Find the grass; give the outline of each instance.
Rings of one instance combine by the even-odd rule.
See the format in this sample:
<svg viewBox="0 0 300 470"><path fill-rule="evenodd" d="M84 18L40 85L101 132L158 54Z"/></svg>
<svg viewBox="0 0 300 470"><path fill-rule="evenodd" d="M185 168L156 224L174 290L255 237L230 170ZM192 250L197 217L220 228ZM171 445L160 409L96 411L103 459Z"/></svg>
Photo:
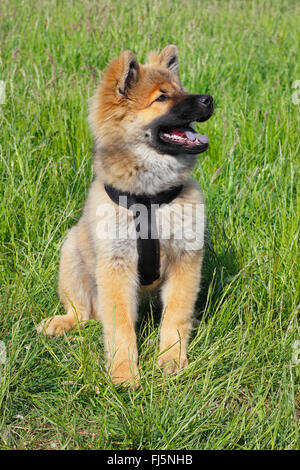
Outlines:
<svg viewBox="0 0 300 470"><path fill-rule="evenodd" d="M292 103L292 82L300 78L299 46L300 42L299 1L175 1L161 0L120 2L116 1L0 0L0 79L6 83L6 101L0 108L0 144L1 214L0 237L1 262L0 337L7 348L7 363L0 365L0 448L8 449L299 449L299 366L292 359L294 341L300 339L298 320L299 288L297 239L299 215L298 169L300 143L299 134L299 106ZM36 333L35 325L50 315L63 313L56 294L56 281L61 243L69 228L78 220L92 176L92 142L86 119L88 102L107 62L125 48L131 48L142 62L152 48L159 48L173 42L180 47L182 80L187 90L213 94L216 105L215 115L200 128L210 136L210 152L201 156L194 175L201 184L206 198L209 230L203 279L189 351L189 366L176 377L164 378L156 367L158 332L151 304L147 304L138 328L142 378L140 388L135 392L113 387L105 371L101 325L92 321L86 329L57 338L46 338Z"/></svg>

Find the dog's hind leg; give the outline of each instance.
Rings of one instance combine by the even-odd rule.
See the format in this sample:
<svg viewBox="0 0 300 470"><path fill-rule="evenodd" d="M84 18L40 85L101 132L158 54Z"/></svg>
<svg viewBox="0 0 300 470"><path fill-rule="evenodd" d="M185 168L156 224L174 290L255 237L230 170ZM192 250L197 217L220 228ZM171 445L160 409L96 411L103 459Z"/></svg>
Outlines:
<svg viewBox="0 0 300 470"><path fill-rule="evenodd" d="M61 256L58 285L58 291L60 299L63 304L66 311L66 315L56 315L45 320L38 326L38 331L50 335L60 335L69 330L74 328L78 325L84 325L91 317L93 305L96 293L96 286L93 285L92 278L88 272L85 264L78 250L77 243L77 239L79 227L75 226L69 233L67 238L63 244Z"/></svg>

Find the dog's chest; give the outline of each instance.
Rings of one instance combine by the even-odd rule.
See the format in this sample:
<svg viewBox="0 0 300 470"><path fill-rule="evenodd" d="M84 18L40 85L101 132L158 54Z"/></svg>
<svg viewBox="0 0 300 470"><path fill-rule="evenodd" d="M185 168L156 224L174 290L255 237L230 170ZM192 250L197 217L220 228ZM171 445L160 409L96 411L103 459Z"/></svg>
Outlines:
<svg viewBox="0 0 300 470"><path fill-rule="evenodd" d="M129 257L137 258L137 238L151 238L158 241L160 248L164 251L167 256L178 256L182 252L202 249L204 242L205 218L203 204L166 204L160 207L152 210L152 219L144 216L139 218L134 219L130 211L124 208L120 209L118 217L109 219L108 225L110 229L108 235L108 241L114 256L123 257ZM155 216L155 224L152 223Z"/></svg>
<svg viewBox="0 0 300 470"><path fill-rule="evenodd" d="M204 240L205 223L204 204L171 204L159 208L156 213L156 222L160 245L166 253L171 252L170 254L177 255L182 252L194 250L199 250L203 248Z"/></svg>

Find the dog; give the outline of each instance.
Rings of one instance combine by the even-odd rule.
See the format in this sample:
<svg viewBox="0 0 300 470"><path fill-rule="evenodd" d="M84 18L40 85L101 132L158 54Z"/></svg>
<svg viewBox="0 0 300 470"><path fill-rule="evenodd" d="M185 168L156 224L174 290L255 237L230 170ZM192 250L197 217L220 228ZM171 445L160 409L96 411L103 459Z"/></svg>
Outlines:
<svg viewBox="0 0 300 470"><path fill-rule="evenodd" d="M107 365L115 384L135 384L139 378L137 345L135 327L140 294L157 291L161 296L163 306L158 363L165 373L176 373L187 365L187 350L193 311L200 283L204 247L201 243L191 249L178 237L174 235L178 224L183 218L181 210L185 205L203 207L203 196L197 182L189 176L197 160L197 155L208 149L208 138L194 130L190 123L207 121L213 113L213 98L206 94L191 94L184 90L179 79L178 62L178 48L174 45L168 45L160 53L152 52L146 65L139 64L133 52L127 50L109 64L91 101L89 121L95 141L94 170L95 177L90 186L82 216L79 221L69 232L62 246L58 282L58 294L67 314L50 317L41 324L40 331L49 335L59 335L79 325L83 325L91 318L101 320L103 327ZM137 223L137 214L130 210L128 203L119 203L121 195L136 205L156 206L154 224L157 236L138 237L138 227L147 222L154 228L148 214ZM102 220L115 229L129 225L137 237L102 237ZM159 229L165 224L169 225L169 237L160 237ZM205 226L205 215L197 229L198 235L203 238ZM195 221L191 213L187 222L191 229ZM174 218L169 211L176 207Z"/></svg>

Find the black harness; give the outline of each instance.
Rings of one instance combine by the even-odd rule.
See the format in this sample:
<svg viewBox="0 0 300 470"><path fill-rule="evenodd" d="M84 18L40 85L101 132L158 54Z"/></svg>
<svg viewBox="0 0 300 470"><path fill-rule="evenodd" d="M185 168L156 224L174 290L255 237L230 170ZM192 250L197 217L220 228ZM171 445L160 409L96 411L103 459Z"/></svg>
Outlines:
<svg viewBox="0 0 300 470"><path fill-rule="evenodd" d="M139 277L141 285L147 285L151 284L160 277L160 247L156 223L155 210L163 204L167 204L174 200L180 193L182 189L182 185L158 193L152 196L144 194L137 195L121 191L109 185L104 185L106 192L112 201L119 205L132 210L137 234L138 268ZM136 205L143 205L147 210L140 210ZM135 206L133 211L130 207Z"/></svg>

